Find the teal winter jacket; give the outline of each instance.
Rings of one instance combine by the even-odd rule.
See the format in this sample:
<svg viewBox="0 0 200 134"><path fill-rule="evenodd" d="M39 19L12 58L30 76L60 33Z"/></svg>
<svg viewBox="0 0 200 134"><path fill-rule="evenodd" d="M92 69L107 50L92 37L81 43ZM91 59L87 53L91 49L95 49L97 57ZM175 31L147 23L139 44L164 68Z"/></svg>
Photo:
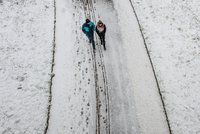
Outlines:
<svg viewBox="0 0 200 134"><path fill-rule="evenodd" d="M90 23L84 23L82 26L82 31L88 36L93 36L95 28L95 24L92 22L88 22Z"/></svg>

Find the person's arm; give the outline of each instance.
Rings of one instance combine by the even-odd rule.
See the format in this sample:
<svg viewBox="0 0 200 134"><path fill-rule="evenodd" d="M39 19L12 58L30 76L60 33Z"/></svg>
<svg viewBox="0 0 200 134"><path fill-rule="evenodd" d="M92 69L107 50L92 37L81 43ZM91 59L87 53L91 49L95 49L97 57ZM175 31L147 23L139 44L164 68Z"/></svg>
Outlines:
<svg viewBox="0 0 200 134"><path fill-rule="evenodd" d="M99 32L96 25L96 32L99 36Z"/></svg>
<svg viewBox="0 0 200 134"><path fill-rule="evenodd" d="M104 23L104 33L106 33L106 25Z"/></svg>
<svg viewBox="0 0 200 134"><path fill-rule="evenodd" d="M95 30L95 25L92 21L92 28L95 32L96 28Z"/></svg>

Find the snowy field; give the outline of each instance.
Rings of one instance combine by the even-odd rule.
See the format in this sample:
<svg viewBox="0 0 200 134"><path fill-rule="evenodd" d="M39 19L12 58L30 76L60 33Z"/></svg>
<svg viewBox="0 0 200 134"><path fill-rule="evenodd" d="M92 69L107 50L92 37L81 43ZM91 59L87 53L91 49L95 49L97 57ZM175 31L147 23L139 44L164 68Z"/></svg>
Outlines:
<svg viewBox="0 0 200 134"><path fill-rule="evenodd" d="M179 0L175 1L169 0L77 0L56 0L55 4L53 0L0 0L0 134L79 134L169 134L169 127L173 134L200 134L200 70L198 69L200 64L200 25L200 0ZM80 29L87 16L96 23L100 19L107 25L106 44L107 50L104 51L97 36L95 34L96 50L93 51L91 45ZM159 85L157 85L153 70L145 46L146 42ZM55 63L53 70L55 75L51 82L52 60L53 58ZM53 55L54 47L54 31L55 33L55 55ZM141 26L142 35L137 20L137 16ZM56 18L56 27L54 27L54 18ZM137 15L135 16L131 1ZM162 97L160 97L159 88L161 89ZM165 105L165 110L162 103L162 98ZM142 37L144 33L145 43ZM167 118L165 113L166 108Z"/></svg>
<svg viewBox="0 0 200 134"><path fill-rule="evenodd" d="M30 134L43 133L45 127L49 94L49 87L51 68L53 37L53 2L48 0L30 0L24 1L20 0L16 1L8 0L2 0L0 6L0 134Z"/></svg>

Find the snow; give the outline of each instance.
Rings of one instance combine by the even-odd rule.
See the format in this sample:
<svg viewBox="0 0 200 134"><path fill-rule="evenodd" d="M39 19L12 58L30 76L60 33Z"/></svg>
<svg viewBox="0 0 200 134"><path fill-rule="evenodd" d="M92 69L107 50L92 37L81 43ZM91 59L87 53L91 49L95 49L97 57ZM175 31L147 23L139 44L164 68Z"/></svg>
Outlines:
<svg viewBox="0 0 200 134"><path fill-rule="evenodd" d="M53 33L53 5L52 1L39 0L35 1L2 1L0 5L0 43L1 41L0 50L0 133L3 134L13 133L17 134L28 133L43 133L45 126L49 92L49 86L51 66L52 49Z"/></svg>
<svg viewBox="0 0 200 134"><path fill-rule="evenodd" d="M200 133L200 110L199 106L200 102L199 90L200 84L199 58L200 30L200 19L198 15L200 12L200 1L196 0L179 0L175 1L149 0L91 0L87 5L86 0L62 0L56 1L55 6L53 0L19 0L15 1L5 0L0 0L0 86L0 133L4 134L15 133L13 134L32 133L44 133L47 127L47 134L61 134L65 133L69 134L73 133L82 134L104 133L123 134L137 133L146 134L169 134L169 128L159 92L160 87L171 129L173 134L196 134ZM91 18L95 23L100 19L107 25L106 42L106 52L104 49L95 33L96 49L94 52L86 37L81 31L81 27L87 17ZM145 46L146 42L159 84L159 88L157 85L153 70ZM55 56L53 57L54 34L54 9L56 9ZM142 35L135 15L131 6L130 2L132 2L142 28ZM52 75L52 58L55 62ZM55 75L51 82L51 77L54 73ZM145 43L142 37L144 33ZM49 97L51 97L51 103L49 103Z"/></svg>
<svg viewBox="0 0 200 134"><path fill-rule="evenodd" d="M183 1L179 0L175 1L149 0L144 1L142 0L132 0L136 8L136 11L143 28L143 32L145 36L146 40L156 72L162 92L165 99L166 107L169 118L170 123L173 133L178 134L192 134L200 132L200 109L199 105L200 103L200 89L199 91L200 83L200 72L199 68L200 62L199 58L200 42L199 38L200 36L200 23L198 14L200 13L200 0L187 0Z"/></svg>

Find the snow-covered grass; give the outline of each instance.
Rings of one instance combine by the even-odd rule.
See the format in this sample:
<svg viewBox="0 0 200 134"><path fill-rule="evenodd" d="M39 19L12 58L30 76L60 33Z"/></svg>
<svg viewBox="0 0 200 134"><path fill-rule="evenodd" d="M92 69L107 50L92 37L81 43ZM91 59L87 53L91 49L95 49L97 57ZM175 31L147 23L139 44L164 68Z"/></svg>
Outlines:
<svg viewBox="0 0 200 134"><path fill-rule="evenodd" d="M168 115L173 133L178 134L195 134L200 133L200 74L200 68L199 70L200 62L200 17L198 16L200 13L200 0L178 0L174 1L168 0L169 1L159 0L132 0L136 9L142 28L150 53L156 72L162 92L163 97L164 95Z"/></svg>
<svg viewBox="0 0 200 134"><path fill-rule="evenodd" d="M0 75L0 133L5 134L11 133L20 134L24 133L28 134L33 133L43 133L45 127L49 92L49 86L51 66L53 39L53 2L48 0L19 0L15 1L7 0L2 0L0 6Z"/></svg>

